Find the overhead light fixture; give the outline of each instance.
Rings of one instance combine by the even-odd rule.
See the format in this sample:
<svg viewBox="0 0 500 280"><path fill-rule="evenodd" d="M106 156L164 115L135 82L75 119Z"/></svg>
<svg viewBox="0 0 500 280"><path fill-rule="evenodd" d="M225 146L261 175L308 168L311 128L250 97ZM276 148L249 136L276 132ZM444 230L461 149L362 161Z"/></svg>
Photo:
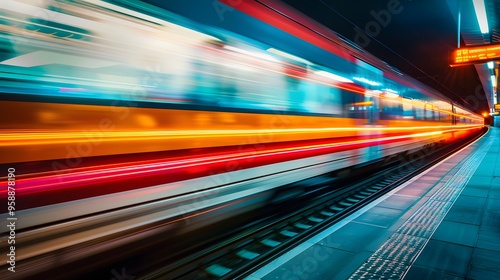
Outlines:
<svg viewBox="0 0 500 280"><path fill-rule="evenodd" d="M491 61L487 63L488 68L490 69L494 69L494 63L495 62Z"/></svg>
<svg viewBox="0 0 500 280"><path fill-rule="evenodd" d="M476 15L476 17L478 21L480 29L483 34L489 33L488 21L487 18L484 0L472 0L473 2L474 7Z"/></svg>

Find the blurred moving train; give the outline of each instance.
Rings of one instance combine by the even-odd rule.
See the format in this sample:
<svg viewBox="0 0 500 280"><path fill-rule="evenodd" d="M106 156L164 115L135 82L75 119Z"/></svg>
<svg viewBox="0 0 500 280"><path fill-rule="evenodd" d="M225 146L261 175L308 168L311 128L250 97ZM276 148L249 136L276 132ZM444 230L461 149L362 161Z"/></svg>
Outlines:
<svg viewBox="0 0 500 280"><path fill-rule="evenodd" d="M242 206L257 207L268 199L276 187L357 164L372 162L397 153L414 150L439 141L453 141L482 128L484 119L455 104L449 99L393 68L337 34L278 1L208 0L196 1L196 10L189 1L30 1L17 0L4 2L0 8L0 107L0 163L4 169L16 168L15 213L19 220L16 237L20 244L17 261L28 263L36 257L63 262L69 248L79 248L79 254L91 255L121 243L101 247L96 240L141 228L143 238L148 225L169 224L172 218L194 219L202 213L216 212L225 217ZM28 275L37 269L27 266L17 276ZM2 202L9 196L5 187L1 189Z"/></svg>

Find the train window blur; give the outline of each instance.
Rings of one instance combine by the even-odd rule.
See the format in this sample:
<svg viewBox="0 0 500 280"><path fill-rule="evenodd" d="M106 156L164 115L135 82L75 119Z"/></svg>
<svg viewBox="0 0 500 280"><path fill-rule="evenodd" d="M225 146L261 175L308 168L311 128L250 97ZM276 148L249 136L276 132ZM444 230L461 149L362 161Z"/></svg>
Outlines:
<svg viewBox="0 0 500 280"><path fill-rule="evenodd" d="M414 106L415 114L415 119L420 120L424 120L425 118L425 113L423 105L419 101L420 104L416 105L418 106Z"/></svg>
<svg viewBox="0 0 500 280"><path fill-rule="evenodd" d="M381 98L381 103L380 101L381 106L380 119L399 119L403 112L402 105L399 101L399 100L391 98Z"/></svg>
<svg viewBox="0 0 500 280"><path fill-rule="evenodd" d="M406 98L402 98L402 107L403 113L402 115L404 119L414 119L414 112L412 102L411 100Z"/></svg>
<svg viewBox="0 0 500 280"><path fill-rule="evenodd" d="M110 11L93 9L92 16L100 21L92 21L85 19L91 15L80 14L78 6L60 6L57 12L62 15L49 22L40 22L31 19L29 15L17 14L18 18L1 16L6 25L25 28L16 30L1 39L8 42L4 55L8 54L0 63L1 70L10 81L1 85L11 92L30 94L36 87L30 80L36 76L36 82L45 85L36 93L44 95L146 101L167 104L199 105L207 107L249 109L258 110L277 110L290 112L324 114L343 117L344 106L360 101L363 97L359 94L343 90L338 87L338 81L325 79L309 69L310 65L277 56L243 42L225 31L215 30L209 35L181 26L187 21L170 14L169 16L182 25L162 21L160 26L134 18L126 18L130 22L112 20L108 15ZM73 19L77 26L69 26L63 23ZM30 37L22 37L21 32L29 32ZM88 23L87 29L83 29L84 23ZM361 113L354 117L364 117ZM321 72L331 71L326 68Z"/></svg>
<svg viewBox="0 0 500 280"><path fill-rule="evenodd" d="M426 116L425 117L426 120L434 120L433 108L431 107L427 104L426 104L424 108Z"/></svg>

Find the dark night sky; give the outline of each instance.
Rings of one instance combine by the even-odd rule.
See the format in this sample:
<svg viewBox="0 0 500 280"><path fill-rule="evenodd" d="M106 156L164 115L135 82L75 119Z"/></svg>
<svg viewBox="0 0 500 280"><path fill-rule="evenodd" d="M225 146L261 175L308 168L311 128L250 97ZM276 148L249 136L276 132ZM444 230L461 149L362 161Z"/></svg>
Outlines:
<svg viewBox="0 0 500 280"><path fill-rule="evenodd" d="M373 0L352 0L348 1L330 0L284 0L284 2L361 46L371 53L402 71L455 100L464 99L476 94L484 96L484 92L475 69L472 65L449 68L449 58L451 53L457 46L457 26L447 5L444 0L385 0L381 1ZM480 105L469 103L469 107L479 113L489 110L485 101ZM365 41L357 28L367 31L371 36ZM400 5L388 7L390 2ZM381 23L377 22L377 14Z"/></svg>

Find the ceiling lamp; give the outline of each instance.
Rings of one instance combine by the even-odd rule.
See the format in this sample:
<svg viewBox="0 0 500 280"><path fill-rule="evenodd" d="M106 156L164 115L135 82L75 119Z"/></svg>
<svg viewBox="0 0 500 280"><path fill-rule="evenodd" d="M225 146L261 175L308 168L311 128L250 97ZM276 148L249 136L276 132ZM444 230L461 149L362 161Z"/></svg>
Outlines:
<svg viewBox="0 0 500 280"><path fill-rule="evenodd" d="M489 33L489 29L488 24L486 12L484 0L472 0L473 2L474 7L477 19L480 27L481 33L486 34L484 33Z"/></svg>

